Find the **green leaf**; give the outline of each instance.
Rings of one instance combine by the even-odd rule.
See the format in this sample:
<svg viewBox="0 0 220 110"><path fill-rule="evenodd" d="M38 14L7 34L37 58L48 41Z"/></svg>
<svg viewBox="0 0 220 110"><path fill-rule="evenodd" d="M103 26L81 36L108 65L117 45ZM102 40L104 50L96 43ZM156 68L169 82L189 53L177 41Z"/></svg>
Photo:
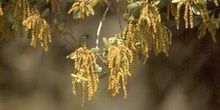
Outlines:
<svg viewBox="0 0 220 110"><path fill-rule="evenodd" d="M94 65L94 70L98 69L100 66L97 64Z"/></svg>
<svg viewBox="0 0 220 110"><path fill-rule="evenodd" d="M123 43L123 40L121 39L117 39L117 45L119 45Z"/></svg>
<svg viewBox="0 0 220 110"><path fill-rule="evenodd" d="M193 26L196 27L200 25L202 21L200 21L202 20L194 17L193 20Z"/></svg>
<svg viewBox="0 0 220 110"><path fill-rule="evenodd" d="M199 15L201 14L201 10L199 6L194 4L193 5L192 3L191 8L194 14Z"/></svg>
<svg viewBox="0 0 220 110"><path fill-rule="evenodd" d="M26 24L23 20L22 25L25 26L26 26Z"/></svg>
<svg viewBox="0 0 220 110"><path fill-rule="evenodd" d="M96 13L94 11L91 7L91 6L86 5L86 7L90 14L93 15Z"/></svg>
<svg viewBox="0 0 220 110"><path fill-rule="evenodd" d="M94 72L102 72L102 67L101 67L97 64L95 64L94 67Z"/></svg>
<svg viewBox="0 0 220 110"><path fill-rule="evenodd" d="M77 82L86 81L87 81L89 80L84 77L76 74L71 74L72 77L77 78Z"/></svg>
<svg viewBox="0 0 220 110"><path fill-rule="evenodd" d="M160 0L159 4L158 5L157 4L158 8L163 8L163 7L168 5L169 4L169 0Z"/></svg>
<svg viewBox="0 0 220 110"><path fill-rule="evenodd" d="M31 31L33 30L28 30L27 38L30 39L32 38L32 34Z"/></svg>
<svg viewBox="0 0 220 110"><path fill-rule="evenodd" d="M90 49L90 50L96 53L100 51L101 50L97 47L93 48Z"/></svg>
<svg viewBox="0 0 220 110"><path fill-rule="evenodd" d="M71 54L70 56L69 54L69 57L71 60L75 60L76 59L76 55Z"/></svg>
<svg viewBox="0 0 220 110"><path fill-rule="evenodd" d="M108 52L109 51L105 50L102 55L103 58L107 58Z"/></svg>
<svg viewBox="0 0 220 110"><path fill-rule="evenodd" d="M82 47L86 47L86 44L87 40L86 36L82 36L80 39L80 46Z"/></svg>
<svg viewBox="0 0 220 110"><path fill-rule="evenodd" d="M73 11L73 19L78 19L79 9L77 9Z"/></svg>
<svg viewBox="0 0 220 110"><path fill-rule="evenodd" d="M117 37L111 37L108 39L109 43L113 44L111 43L114 43L117 39Z"/></svg>
<svg viewBox="0 0 220 110"><path fill-rule="evenodd" d="M82 57L83 53L78 53L77 55L72 53L71 54L66 57L66 58L70 58L72 60L76 60L74 59L78 58Z"/></svg>
<svg viewBox="0 0 220 110"><path fill-rule="evenodd" d="M45 19L49 14L50 10L51 9L47 8L41 13L41 17Z"/></svg>
<svg viewBox="0 0 220 110"><path fill-rule="evenodd" d="M138 1L127 5L127 9L130 10L132 10L138 7L142 4L140 1Z"/></svg>
<svg viewBox="0 0 220 110"><path fill-rule="evenodd" d="M12 31L13 30L17 30L15 31L19 30L17 28L17 26L14 22L11 26Z"/></svg>
<svg viewBox="0 0 220 110"><path fill-rule="evenodd" d="M132 15L137 18L140 16L141 11L142 7L138 7L136 8L131 11L131 15Z"/></svg>
<svg viewBox="0 0 220 110"><path fill-rule="evenodd" d="M102 72L102 67L98 67L98 68L93 71L96 72L98 72L96 73Z"/></svg>
<svg viewBox="0 0 220 110"><path fill-rule="evenodd" d="M108 51L108 49L110 45L109 40L108 42L107 38L103 37L104 48L105 47Z"/></svg>
<svg viewBox="0 0 220 110"><path fill-rule="evenodd" d="M131 16L127 13L126 13L124 15L123 13L123 18L126 22L127 21L129 20L129 16Z"/></svg>
<svg viewBox="0 0 220 110"><path fill-rule="evenodd" d="M177 9L180 9L183 3L182 1L180 2L178 2L177 5Z"/></svg>
<svg viewBox="0 0 220 110"><path fill-rule="evenodd" d="M8 23L12 24L14 22L11 11L6 11L6 16Z"/></svg>
<svg viewBox="0 0 220 110"><path fill-rule="evenodd" d="M199 0L199 4L201 5L203 5L208 1L206 0Z"/></svg>

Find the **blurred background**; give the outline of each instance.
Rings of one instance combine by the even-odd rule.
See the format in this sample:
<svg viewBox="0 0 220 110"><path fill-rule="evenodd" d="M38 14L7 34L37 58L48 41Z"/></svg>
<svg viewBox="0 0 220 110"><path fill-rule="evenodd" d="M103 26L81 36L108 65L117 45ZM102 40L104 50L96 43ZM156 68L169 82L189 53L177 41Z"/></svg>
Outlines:
<svg viewBox="0 0 220 110"><path fill-rule="evenodd" d="M137 65L138 69L136 74L128 79L128 87L127 85L128 96L126 100L123 99L123 90L120 94L113 98L108 97L107 90L107 77L101 79L99 85L98 91L94 96L91 101L86 101L84 107L81 107L81 96L79 91L77 95L73 96L72 91L71 78L70 74L74 72L73 67L73 61L65 58L79 46L79 38L83 35L88 34L88 47L95 47L96 32L103 13L105 9L102 7L96 7L96 16L91 16L83 20L73 20L70 14L61 16L53 15L47 19L57 30L52 31L53 40L49 47L49 52L44 52L38 45L35 49L30 46L30 39L26 38L17 38L16 41L0 41L0 110L220 110L220 47L219 40L215 44L212 40L209 34L204 38L200 40L197 39L196 30L186 30L182 29L178 30L173 29L174 36L170 48L169 56L167 57L163 53L156 57L151 53L146 65L141 63ZM100 37L110 37L121 31L118 20L118 16L115 12L114 8L111 8L104 21ZM124 27L126 23L122 21ZM100 46L104 45L100 42Z"/></svg>

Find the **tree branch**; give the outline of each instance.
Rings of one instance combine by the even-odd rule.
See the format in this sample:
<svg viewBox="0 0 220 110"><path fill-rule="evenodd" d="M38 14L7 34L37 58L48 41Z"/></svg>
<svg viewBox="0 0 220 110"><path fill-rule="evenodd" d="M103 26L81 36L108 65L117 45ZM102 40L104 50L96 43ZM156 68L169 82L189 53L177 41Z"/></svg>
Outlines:
<svg viewBox="0 0 220 110"><path fill-rule="evenodd" d="M105 11L99 24L97 32L96 46L97 47L98 47L99 41L100 32L102 27L102 22L105 20L106 16L107 13L111 4L111 2L107 2L107 6Z"/></svg>

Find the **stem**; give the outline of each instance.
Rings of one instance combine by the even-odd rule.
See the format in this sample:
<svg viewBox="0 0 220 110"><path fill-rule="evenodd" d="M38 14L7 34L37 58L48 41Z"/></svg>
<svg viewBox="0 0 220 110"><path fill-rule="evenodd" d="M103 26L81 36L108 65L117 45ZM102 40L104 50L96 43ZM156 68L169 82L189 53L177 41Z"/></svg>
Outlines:
<svg viewBox="0 0 220 110"><path fill-rule="evenodd" d="M102 27L102 23L105 19L107 13L111 4L111 2L107 2L107 6L105 11L99 24L97 32L96 46L97 48L98 46L100 33Z"/></svg>
<svg viewBox="0 0 220 110"><path fill-rule="evenodd" d="M102 60L103 63L106 64L107 64L107 61L100 56L100 53L97 53L96 56L98 56L99 59Z"/></svg>

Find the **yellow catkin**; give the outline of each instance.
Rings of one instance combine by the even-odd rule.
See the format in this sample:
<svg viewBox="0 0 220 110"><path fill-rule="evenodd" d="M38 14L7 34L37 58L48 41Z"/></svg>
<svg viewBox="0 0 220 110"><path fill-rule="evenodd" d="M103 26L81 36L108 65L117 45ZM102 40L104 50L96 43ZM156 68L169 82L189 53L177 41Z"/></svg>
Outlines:
<svg viewBox="0 0 220 110"><path fill-rule="evenodd" d="M170 11L172 16L176 16L176 13L177 11L174 4L170 3L169 2Z"/></svg>
<svg viewBox="0 0 220 110"><path fill-rule="evenodd" d="M4 6L4 8L3 12L7 12L7 11L11 12L11 15L13 19L12 25L12 29L16 29L18 32L21 38L22 37L24 36L24 27L21 22L23 22L23 20L25 20L29 15L30 17L30 5L29 0L11 0L11 2L10 3L6 3Z"/></svg>
<svg viewBox="0 0 220 110"><path fill-rule="evenodd" d="M198 37L199 39L203 38L206 34L207 29L208 31L211 35L213 42L216 42L216 31L218 28L215 23L212 22L214 21L218 21L218 18L214 18L214 16L210 16L209 13L209 12L206 5L203 5L201 13L202 21L202 22L199 27L198 32Z"/></svg>
<svg viewBox="0 0 220 110"><path fill-rule="evenodd" d="M77 10L77 6L81 3L80 2L76 2L72 5L71 9L68 11L68 15L69 14L75 10L76 8Z"/></svg>
<svg viewBox="0 0 220 110"><path fill-rule="evenodd" d="M176 25L177 29L179 29L179 25L180 21L179 22L180 14L180 8L177 8L177 12L175 17Z"/></svg>
<svg viewBox="0 0 220 110"><path fill-rule="evenodd" d="M17 20L15 19L20 19L25 20L29 15L30 17L30 4L28 0L15 0L14 2L13 0L12 7L12 14L14 19Z"/></svg>
<svg viewBox="0 0 220 110"><path fill-rule="evenodd" d="M53 13L54 11L55 13L55 9L56 9L58 14L60 14L61 10L60 6L57 0L50 0L51 5Z"/></svg>
<svg viewBox="0 0 220 110"><path fill-rule="evenodd" d="M3 12L1 2L0 3L0 16L4 15L3 14Z"/></svg>
<svg viewBox="0 0 220 110"><path fill-rule="evenodd" d="M188 22L188 16L189 10L188 12L189 8L189 4L188 1L185 5L184 17L185 23L185 28L188 28L189 22L188 24L189 20Z"/></svg>
<svg viewBox="0 0 220 110"><path fill-rule="evenodd" d="M72 91L73 95L76 95L77 91L76 93L77 87L77 78L73 78L72 81Z"/></svg>
<svg viewBox="0 0 220 110"><path fill-rule="evenodd" d="M42 48L46 51L48 51L48 42L49 44L52 40L50 31L50 27L48 23L47 23L45 19L43 19L40 17L40 13L37 10L33 9L32 12L31 16L30 16L26 19L23 21L23 25L27 26L26 27L26 29L31 30L31 41L30 45L34 47L36 47L36 42L39 41Z"/></svg>
<svg viewBox="0 0 220 110"><path fill-rule="evenodd" d="M202 20L204 23L208 23L209 19L209 14L207 13L209 13L207 9L207 6L206 5L202 5L201 16L202 16Z"/></svg>
<svg viewBox="0 0 220 110"><path fill-rule="evenodd" d="M183 16L185 23L185 28L190 28L188 27L192 28L194 27L193 24L193 18L194 14L192 9L193 5L200 5L199 2L199 0L182 0L178 1L178 2L180 6L178 7L176 13L177 11L175 18L177 25L177 29L179 29L179 25L180 11L180 7L183 5L185 5L184 16ZM216 6L218 6L218 2L217 0L213 0ZM201 13L202 19L204 16L202 13L203 13L203 9L199 11L201 11ZM206 6L206 4L203 5L201 6L204 7L204 5ZM205 20L204 18L203 20Z"/></svg>
<svg viewBox="0 0 220 110"><path fill-rule="evenodd" d="M82 90L81 95L81 106L84 106L85 100L85 83L84 80L81 84L81 92Z"/></svg>
<svg viewBox="0 0 220 110"><path fill-rule="evenodd" d="M195 0L195 4L198 4L200 0Z"/></svg>
<svg viewBox="0 0 220 110"><path fill-rule="evenodd" d="M189 8L189 18L190 22L189 20L190 26L190 28L193 28L194 27L193 22L193 15L194 15L192 10L193 9Z"/></svg>
<svg viewBox="0 0 220 110"><path fill-rule="evenodd" d="M117 46L111 46L109 47L108 60L108 66L110 73L108 85L108 89L109 95L113 97L117 95L119 92L119 88L120 90L121 86L124 92L124 98L128 97L127 96L127 92L126 88L127 82L127 77L130 76L131 76L130 67L130 65L133 61L133 55L131 50L127 48L124 44L121 44Z"/></svg>
<svg viewBox="0 0 220 110"><path fill-rule="evenodd" d="M86 15L87 16L95 14L94 13L93 7L91 6L89 1L88 1L80 0L82 1L77 1L73 3L72 7L69 9L68 14L73 13L73 18L76 19L84 19Z"/></svg>
<svg viewBox="0 0 220 110"><path fill-rule="evenodd" d="M220 5L218 3L218 0L213 0L213 1L216 6Z"/></svg>
<svg viewBox="0 0 220 110"><path fill-rule="evenodd" d="M159 13L158 8L153 4L149 3L149 4L144 5L142 9L141 8L141 13L139 18L135 18L132 16L130 17L128 21L128 25L124 30L127 37L126 39L126 43L127 47L137 54L143 54L145 57L144 62L146 62L148 57L149 50L153 48L154 50L155 55L157 55L162 52L163 52L167 55L168 55L169 45L171 45L171 40L172 36L171 32L161 21L161 17Z"/></svg>
<svg viewBox="0 0 220 110"><path fill-rule="evenodd" d="M140 16L138 20L138 24L140 24L146 21L148 22L146 22L150 28L152 26L154 32L156 33L157 31L156 25L161 22L160 14L157 7L156 8L155 4L146 4L143 8L141 12Z"/></svg>
<svg viewBox="0 0 220 110"><path fill-rule="evenodd" d="M81 103L82 107L84 105L85 95L85 87L87 87L88 96L88 100L92 100L90 99L95 95L93 94L97 91L99 80L98 74L95 72L94 71L94 67L96 64L96 60L95 53L85 47L81 47L66 57L74 60L74 69L77 71L73 74L70 75L73 77L72 84L73 94L76 95L77 85L77 83L80 83L81 85L82 98L81 96L82 104ZM84 85L87 84L87 86Z"/></svg>

